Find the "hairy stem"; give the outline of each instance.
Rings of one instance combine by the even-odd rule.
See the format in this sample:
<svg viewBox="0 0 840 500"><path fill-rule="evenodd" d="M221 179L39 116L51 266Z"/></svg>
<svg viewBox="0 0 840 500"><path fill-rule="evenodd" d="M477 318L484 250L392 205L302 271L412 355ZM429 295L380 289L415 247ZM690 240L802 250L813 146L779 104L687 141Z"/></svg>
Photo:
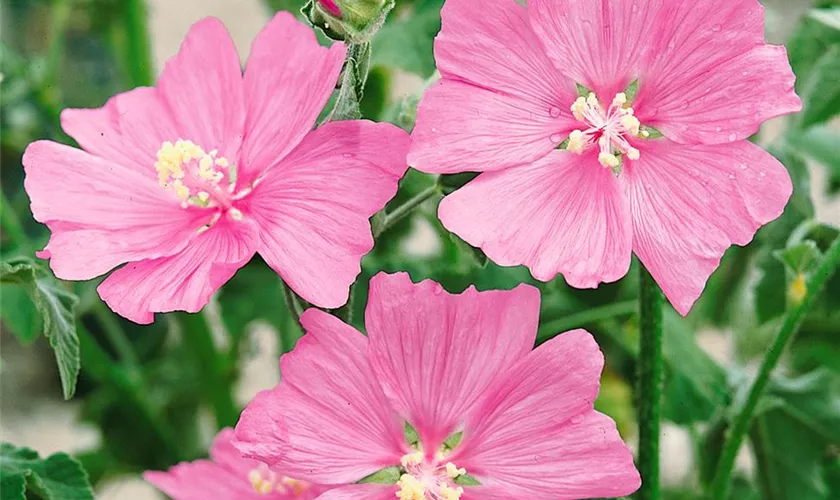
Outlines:
<svg viewBox="0 0 840 500"><path fill-rule="evenodd" d="M638 410L639 442L637 466L642 478L642 485L635 497L640 500L658 500L660 496L659 475L659 445L663 368L662 340L663 314L663 297L660 289L646 268L640 267L640 277L639 311L640 315L640 345L638 363Z"/></svg>
<svg viewBox="0 0 840 500"><path fill-rule="evenodd" d="M736 456L750 427L758 405L767 387L771 375L786 347L791 342L808 312L813 306L829 278L833 275L840 263L840 237L837 237L825 254L819 266L806 283L806 295L800 303L788 311L781 326L763 360L757 375L750 388L744 404L738 413L727 435L711 487L712 498L719 500L727 498Z"/></svg>

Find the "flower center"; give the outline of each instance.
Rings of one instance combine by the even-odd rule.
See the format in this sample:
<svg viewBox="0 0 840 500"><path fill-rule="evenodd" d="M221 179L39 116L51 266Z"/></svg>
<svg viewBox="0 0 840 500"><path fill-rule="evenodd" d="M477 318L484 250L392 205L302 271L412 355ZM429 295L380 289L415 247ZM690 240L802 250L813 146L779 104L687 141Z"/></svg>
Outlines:
<svg viewBox="0 0 840 500"><path fill-rule="evenodd" d="M174 144L168 141L163 143L157 153L157 160L155 164L160 186L172 192L181 203L182 207L195 206L211 208L220 207L229 210L233 218L241 218L241 212L232 207L233 193L235 186L235 166L231 166L227 158L219 157L216 149L206 153L200 146L189 140L178 139Z"/></svg>
<svg viewBox="0 0 840 500"><path fill-rule="evenodd" d="M579 97L570 108L576 119L587 124L589 128L573 130L570 134L566 146L566 150L580 154L597 142L600 150L598 159L603 166L615 169L619 168L622 155L631 160L638 160L641 153L628 142L627 137L646 137L649 133L642 129L640 121L635 117L633 108L628 106L627 95L622 91L616 95L608 108L605 110L594 93L589 93L587 97Z"/></svg>
<svg viewBox="0 0 840 500"><path fill-rule="evenodd" d="M254 491L261 495L268 495L275 492L282 494L290 494L294 497L300 496L310 488L309 483L284 476L280 476L270 469L265 464L261 464L249 472L248 478L254 489Z"/></svg>
<svg viewBox="0 0 840 500"><path fill-rule="evenodd" d="M400 489L396 493L396 497L401 500L459 500L465 489L456 484L455 479L466 474L466 469L458 468L453 462L443 462L443 453L439 453L433 460L427 460L423 451L417 451L403 456L401 462L404 472L397 483Z"/></svg>

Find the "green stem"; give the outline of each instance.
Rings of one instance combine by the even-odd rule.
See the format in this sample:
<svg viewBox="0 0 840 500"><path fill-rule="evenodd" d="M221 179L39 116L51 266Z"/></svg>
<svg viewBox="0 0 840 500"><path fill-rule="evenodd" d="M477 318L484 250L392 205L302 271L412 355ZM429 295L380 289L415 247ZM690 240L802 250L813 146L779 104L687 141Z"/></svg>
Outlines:
<svg viewBox="0 0 840 500"><path fill-rule="evenodd" d="M144 0L125 0L124 10L124 26L126 37L123 56L130 79L131 87L146 86L153 84L153 71L150 53L149 40L147 25L147 12Z"/></svg>
<svg viewBox="0 0 840 500"><path fill-rule="evenodd" d="M201 370L207 398L212 406L218 428L234 425L238 419L239 413L233 400L231 392L231 379L227 376L225 359L221 356L216 347L211 327L206 316L202 313L190 314L181 312L178 316L181 325L183 338L195 354Z"/></svg>
<svg viewBox="0 0 840 500"><path fill-rule="evenodd" d="M109 341L117 353L119 359L124 364L132 371L139 371L139 362L134 351L133 345L126 335L115 316L108 310L102 301L97 300L92 309L93 314L95 315Z"/></svg>
<svg viewBox="0 0 840 500"><path fill-rule="evenodd" d="M286 304L295 322L299 324L301 316L304 310L304 309L298 297L285 282L282 281L283 293Z"/></svg>
<svg viewBox="0 0 840 500"><path fill-rule="evenodd" d="M93 379L104 386L111 386L124 396L126 400L136 407L140 416L148 425L167 455L167 462L174 463L180 461L185 458L177 445L177 436L164 418L147 397L149 393L145 388L140 372L131 373L124 371L120 365L113 363L112 358L102 349L89 331L83 326L81 322L77 322L76 328L79 338L82 370Z"/></svg>
<svg viewBox="0 0 840 500"><path fill-rule="evenodd" d="M806 282L807 291L803 300L788 312L772 344L764 357L757 375L750 388L745 403L737 415L725 441L711 487L712 498L719 500L727 498L730 485L730 480L737 454L750 427L757 407L767 387L772 373L785 349L794 337L807 313L811 309L826 283L840 265L840 237L837 237L825 254L819 266Z"/></svg>
<svg viewBox="0 0 840 500"><path fill-rule="evenodd" d="M0 190L0 225L7 238L14 244L16 248L27 251L29 247L29 243L19 218L4 193Z"/></svg>
<svg viewBox="0 0 840 500"><path fill-rule="evenodd" d="M374 228L374 238L377 238L386 232L403 219L424 202L440 192L440 187L436 184L428 187L393 210L387 213L381 223Z"/></svg>
<svg viewBox="0 0 840 500"><path fill-rule="evenodd" d="M637 466L642 479L642 484L636 496L637 500L658 500L660 496L659 473L659 448L660 420L662 400L663 356L662 351L663 299L662 292L648 271L641 265L640 276L639 311L640 315L640 345L638 363L638 413L639 441Z"/></svg>
<svg viewBox="0 0 840 500"><path fill-rule="evenodd" d="M638 310L638 303L634 300L619 302L593 308L565 316L561 318L543 323L540 327L537 336L537 344L541 344L564 332L596 323L606 319L622 316L627 316L635 314Z"/></svg>

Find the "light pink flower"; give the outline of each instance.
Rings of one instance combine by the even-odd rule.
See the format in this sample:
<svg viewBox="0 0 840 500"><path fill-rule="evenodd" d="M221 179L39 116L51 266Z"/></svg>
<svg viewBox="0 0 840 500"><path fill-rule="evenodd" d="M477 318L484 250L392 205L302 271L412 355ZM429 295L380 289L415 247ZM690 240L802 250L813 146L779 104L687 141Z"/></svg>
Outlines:
<svg viewBox="0 0 840 500"><path fill-rule="evenodd" d="M140 88L115 96L99 109L66 109L62 114L62 127L84 150L44 140L31 144L24 155L25 183L35 218L49 227L52 239L42 253L59 279L88 280L127 262L99 285L98 292L114 311L140 324L153 322L153 313L177 310L198 311L226 281L257 252L303 298L321 307L338 307L347 301L349 287L360 271L360 258L374 246L368 219L396 193L398 180L406 169L407 135L395 126L364 121L332 122L311 130L338 80L346 51L342 42L320 48L312 31L288 13L278 13L255 39L244 75L233 42L219 19L207 18L193 25L178 54L167 63L156 88Z"/></svg>
<svg viewBox="0 0 840 500"><path fill-rule="evenodd" d="M372 278L366 315L367 337L325 312L309 308L301 319L307 333L281 361L282 381L273 390L261 392L245 409L238 424L235 444L243 453L308 481L340 486L321 495L322 500L369 500L393 498L439 500L566 499L627 495L637 489L641 480L611 418L593 410L604 359L592 336L581 329L565 333L532 351L536 335L540 301L538 289L524 284L511 291L478 292L473 288L454 296L429 280L414 285L407 274L380 274ZM353 484L369 475L389 466L402 467L399 484ZM403 429L406 421L416 430L420 443L412 448ZM480 486L462 486L456 478L465 473L480 482ZM461 440L450 449L443 442L460 432Z"/></svg>
<svg viewBox="0 0 840 500"><path fill-rule="evenodd" d="M326 488L290 478L258 461L244 457L233 445L234 433L233 429L228 428L222 430L214 439L210 452L210 460L200 460L181 463L172 467L167 472L147 471L143 476L145 480L151 483L175 500L293 500L310 500L316 498Z"/></svg>
<svg viewBox="0 0 840 500"><path fill-rule="evenodd" d="M473 171L485 173L442 201L438 213L444 225L501 265L528 265L534 277L546 282L561 272L572 287L589 288L624 277L634 251L680 313L687 314L730 244L748 244L758 227L780 216L793 188L787 171L771 156L746 140L764 120L801 109L784 48L764 44L762 6L755 0L529 0L527 8L512 0L448 0L442 12L442 29L435 42L435 55L442 79L427 91L420 105L408 163L424 171L442 173ZM655 141L647 126L665 135ZM625 93L638 85L635 99ZM591 89L580 93L575 84Z"/></svg>

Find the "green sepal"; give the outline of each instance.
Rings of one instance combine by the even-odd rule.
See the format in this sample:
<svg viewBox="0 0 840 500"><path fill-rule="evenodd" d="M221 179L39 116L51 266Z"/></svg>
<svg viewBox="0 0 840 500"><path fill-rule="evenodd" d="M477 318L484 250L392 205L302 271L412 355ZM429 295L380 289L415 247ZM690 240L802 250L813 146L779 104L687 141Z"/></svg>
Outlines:
<svg viewBox="0 0 840 500"><path fill-rule="evenodd" d="M577 83L576 84L577 91L579 97L588 97L589 94L594 92L587 87L581 84Z"/></svg>
<svg viewBox="0 0 840 500"><path fill-rule="evenodd" d="M479 486L482 484L478 480L468 474L462 474L453 479L453 483L463 486Z"/></svg>
<svg viewBox="0 0 840 500"><path fill-rule="evenodd" d="M359 480L356 484L396 484L402 475L402 468L395 466L391 466L380 470Z"/></svg>
<svg viewBox="0 0 840 500"><path fill-rule="evenodd" d="M444 447L448 450L454 450L458 445L462 439L463 435L463 431L460 431L451 435L445 439L443 443Z"/></svg>
<svg viewBox="0 0 840 500"><path fill-rule="evenodd" d="M633 102L638 93L639 83L638 79L634 79L628 86L624 91L627 98L627 102L625 106L629 107Z"/></svg>
<svg viewBox="0 0 840 500"><path fill-rule="evenodd" d="M419 436L416 430L410 423L406 421L404 427L404 434L406 441L411 447L415 447L419 442Z"/></svg>
<svg viewBox="0 0 840 500"><path fill-rule="evenodd" d="M645 125L640 125L640 133L639 138L649 140L654 140L663 138L664 134L657 129L653 127ZM644 132L647 132L648 136L645 136Z"/></svg>

